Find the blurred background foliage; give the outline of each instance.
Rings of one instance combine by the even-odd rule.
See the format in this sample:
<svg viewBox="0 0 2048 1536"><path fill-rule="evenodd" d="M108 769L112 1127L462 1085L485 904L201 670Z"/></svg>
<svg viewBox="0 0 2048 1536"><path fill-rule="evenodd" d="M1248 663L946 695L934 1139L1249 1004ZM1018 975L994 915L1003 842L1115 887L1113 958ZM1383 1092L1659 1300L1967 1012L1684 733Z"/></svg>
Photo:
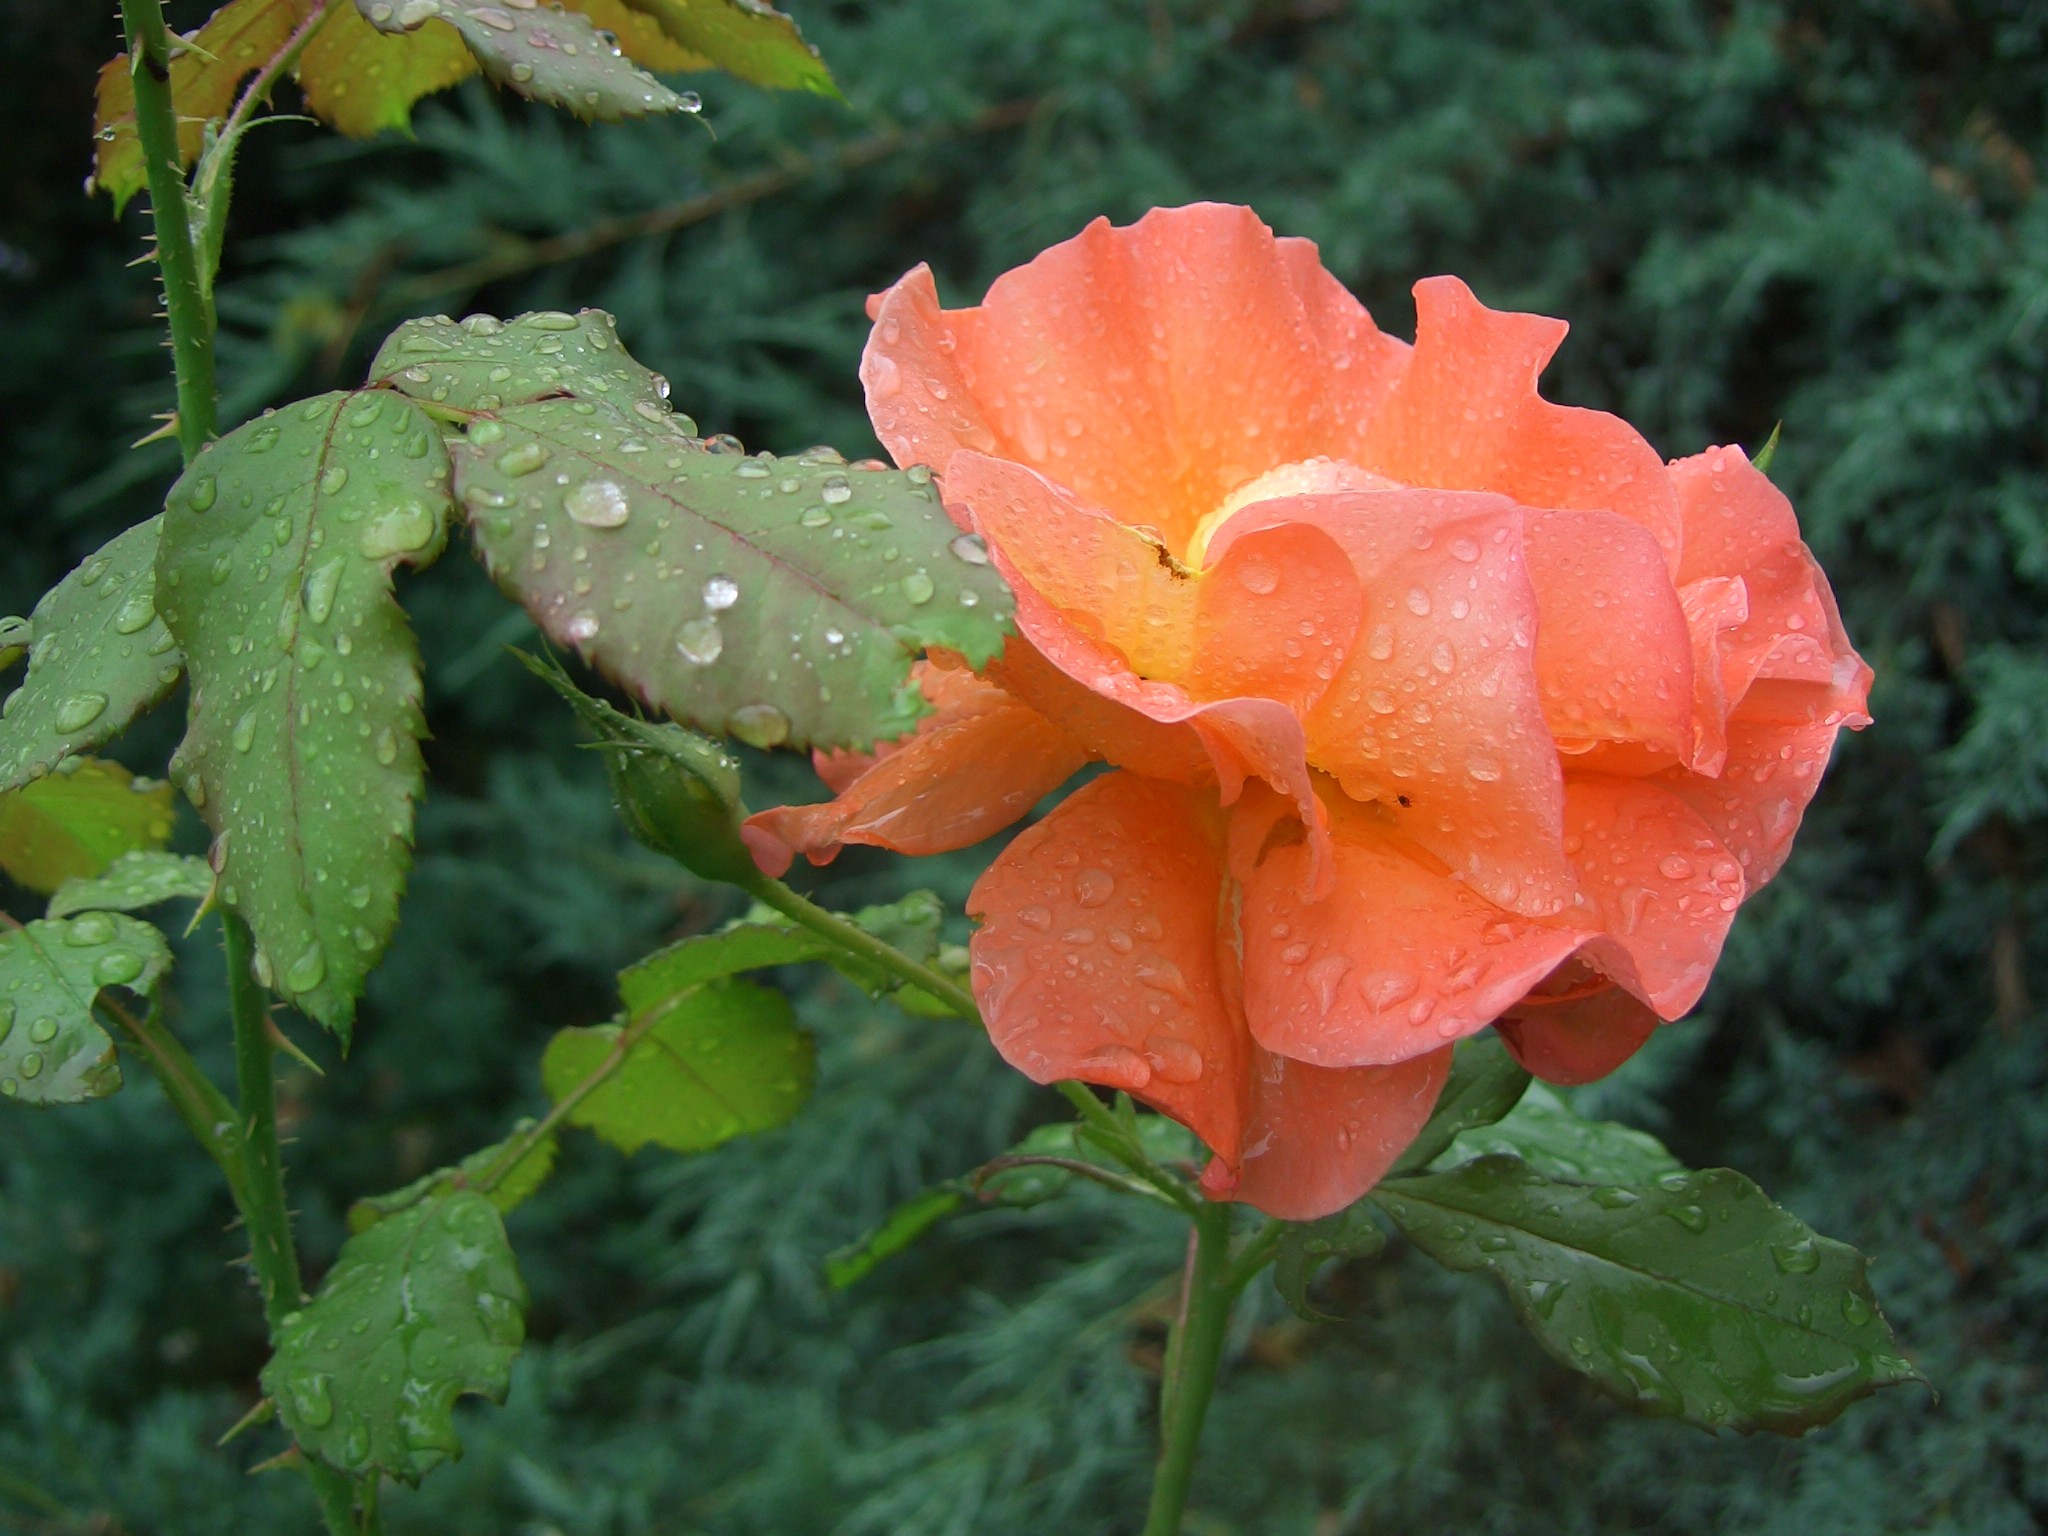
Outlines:
<svg viewBox="0 0 2048 1536"><path fill-rule="evenodd" d="M294 123L266 129L245 153L223 292L225 417L356 379L377 339L410 313L599 304L699 421L763 447L873 451L854 376L866 295L924 259L953 303L1088 220L1201 197L1250 202L1282 232L1309 236L1387 327L1408 330L1414 277L1455 270L1489 302L1572 319L1548 394L1625 413L1669 456L1785 430L1776 464L1878 675L1877 728L1845 742L1786 874L1744 912L1707 1005L1583 1102L1662 1133L1692 1163L1740 1166L1823 1230L1863 1246L1901 1339L1941 1392L1897 1391L1798 1443L1715 1438L1621 1413L1540 1356L1487 1285L1388 1253L1337 1272L1326 1289L1352 1321L1310 1329L1264 1296L1243 1321L1195 1492L1195 1532L2027 1533L2048 1526L2048 1021L2040 1008L2048 841L2048 199L2048 6L2032 0L1473 0L1416 7L1403 0L794 0L846 89L847 105L704 80L705 121L585 128L473 87L421 108L416 139L352 145ZM824 1288L821 1259L926 1181L963 1171L1054 1110L966 1030L874 1008L827 974L786 976L823 1046L818 1100L790 1129L690 1161L575 1142L556 1181L510 1223L535 1298L534 1335L507 1408L467 1413L465 1460L388 1503L392 1529L443 1536L973 1536L1127 1530L1140 1506L1175 1224L1100 1198L960 1221L844 1296ZM539 1102L534 1063L549 1032L608 1012L611 971L660 939L721 921L730 903L627 843L568 721L502 653L528 631L463 560L405 584L429 662L432 785L400 941L372 987L352 1059L285 1085L304 1247L316 1273L339 1246L345 1203L460 1155ZM253 1400L262 1332L212 1170L137 1073L103 1106L0 1121L0 1531L176 1536L314 1528L296 1478L244 1475L275 1438L211 1449ZM127 450L170 396L145 273L124 271L144 226L85 199L92 71L116 46L111 3L7 0L11 84L0 96L10 192L0 212L0 611L21 610L87 550L154 507L173 465L167 446ZM816 881L835 904L932 884L957 904L987 850L917 866L850 854ZM176 1025L226 1071L212 928L186 943ZM753 802L817 794L801 763L753 758ZM123 748L135 766L161 769L172 727L160 717Z"/></svg>

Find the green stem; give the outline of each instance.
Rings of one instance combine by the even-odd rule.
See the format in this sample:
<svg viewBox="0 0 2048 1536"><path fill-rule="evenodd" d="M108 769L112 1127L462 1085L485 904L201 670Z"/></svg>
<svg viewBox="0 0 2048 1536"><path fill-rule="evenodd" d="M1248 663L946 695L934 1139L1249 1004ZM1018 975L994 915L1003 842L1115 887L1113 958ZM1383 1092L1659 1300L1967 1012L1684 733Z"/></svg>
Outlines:
<svg viewBox="0 0 2048 1536"><path fill-rule="evenodd" d="M163 1027L153 998L148 1015L141 1019L108 997L98 1005L133 1051L150 1068L180 1119L222 1172L239 1211L246 1203L247 1180L234 1108L180 1042Z"/></svg>
<svg viewBox="0 0 2048 1536"><path fill-rule="evenodd" d="M633 1019L623 1028L606 1055L577 1086L555 1103L547 1115L515 1140L493 1166L469 1185L480 1193L487 1194L561 1124L576 1107L619 1069L631 1052L671 1010L659 1008Z"/></svg>
<svg viewBox="0 0 2048 1536"><path fill-rule="evenodd" d="M949 1005L961 1018L980 1020L980 1012L971 993L952 979L914 960L891 945L843 917L813 903L780 882L764 875L740 883L749 894L841 947Z"/></svg>
<svg viewBox="0 0 2048 1536"><path fill-rule="evenodd" d="M170 88L170 41L159 0L120 0L130 59L138 138L144 155L156 235L156 255L162 279L176 375L177 436L184 459L188 464L212 436L215 418L214 316L203 290L195 251L174 106Z"/></svg>
<svg viewBox="0 0 2048 1536"><path fill-rule="evenodd" d="M1181 1310L1170 1334L1161 1391L1161 1447L1143 1536L1178 1536L1204 1420L1213 1391L1236 1294L1229 1254L1231 1206L1209 1203L1196 1212L1183 1288Z"/></svg>
<svg viewBox="0 0 2048 1536"><path fill-rule="evenodd" d="M222 911L236 1059L243 1186L238 1198L271 1336L274 1340L285 1317L303 1305L303 1284L291 1230L277 1127L273 1045L269 1028L267 999L252 972L254 940L246 922L232 911ZM308 1455L302 1466L332 1536L366 1536L375 1530L374 1506L365 1502L365 1522L359 1525L356 1514L357 1486L352 1480Z"/></svg>

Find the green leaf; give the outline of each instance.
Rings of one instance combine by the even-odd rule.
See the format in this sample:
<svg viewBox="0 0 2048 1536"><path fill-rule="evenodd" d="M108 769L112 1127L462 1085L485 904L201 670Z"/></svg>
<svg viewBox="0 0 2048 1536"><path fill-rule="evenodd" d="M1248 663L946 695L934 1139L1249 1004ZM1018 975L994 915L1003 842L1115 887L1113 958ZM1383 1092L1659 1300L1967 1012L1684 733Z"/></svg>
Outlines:
<svg viewBox="0 0 2048 1536"><path fill-rule="evenodd" d="M42 776L68 758L94 749L117 736L135 717L169 693L179 676L183 661L155 606L155 567L162 517L153 517L114 538L52 589L37 605L24 633L15 619L0 639L9 649L27 642L30 666L22 682L0 708L0 791L17 788Z"/></svg>
<svg viewBox="0 0 2048 1536"><path fill-rule="evenodd" d="M1306 1295L1317 1274L1327 1263L1353 1257L1370 1257L1385 1248L1385 1235L1364 1201L1313 1222L1286 1223L1275 1254L1274 1281L1281 1294L1296 1315L1310 1321L1332 1321L1335 1317L1312 1306Z"/></svg>
<svg viewBox="0 0 2048 1536"><path fill-rule="evenodd" d="M943 512L928 474L854 468L826 449L790 459L716 451L660 429L647 402L557 398L533 401L473 420L452 447L458 488L479 552L501 587L520 601L550 635L675 718L761 746L866 745L905 734L929 708L909 675L910 664L926 647L945 647L977 665L996 655L1011 627L1012 599L977 540L961 535Z"/></svg>
<svg viewBox="0 0 2048 1536"><path fill-rule="evenodd" d="M586 399L605 399L636 415L648 428L673 438L694 438L695 424L667 408L669 381L633 360L619 341L612 315L595 309L572 314L556 311L526 313L507 321L476 313L458 322L439 316L408 321L387 337L370 366L369 381L395 389L427 405L460 412L489 412L563 393Z"/></svg>
<svg viewBox="0 0 2048 1536"><path fill-rule="evenodd" d="M122 854L98 874L66 880L49 902L46 915L59 917L90 910L134 912L174 899L204 900L211 891L214 874L203 859L155 850L140 850Z"/></svg>
<svg viewBox="0 0 2048 1536"><path fill-rule="evenodd" d="M432 19L453 26L488 76L496 83L526 97L568 110L581 117L611 120L686 109L686 101L633 63L583 15L557 7L474 5L451 0L356 0L357 9L382 33L411 34Z"/></svg>
<svg viewBox="0 0 2048 1536"><path fill-rule="evenodd" d="M135 777L119 763L72 757L56 771L18 790L0 794L0 869L26 888L48 894L72 879L97 875L123 853L162 846L173 829L173 805L169 784Z"/></svg>
<svg viewBox="0 0 2048 1536"><path fill-rule="evenodd" d="M1549 1353L1645 1414L1680 1416L1701 1427L1798 1433L1832 1420L1852 1401L1886 1385L1922 1378L1899 1355L1866 1280L1864 1256L1813 1231L1732 1170L1674 1173L1638 1187L1574 1185L1547 1177L1516 1158L1490 1155L1447 1172L1386 1181L1372 1198L1419 1248L1453 1270L1485 1270L1501 1281L1520 1315Z"/></svg>
<svg viewBox="0 0 2048 1536"><path fill-rule="evenodd" d="M629 1155L650 1142L676 1152L703 1152L737 1136L771 1129L790 1120L810 1095L814 1053L808 1037L796 1028L789 1001L778 991L741 981L723 980L704 985L631 1024L564 1029L551 1041L542 1062L543 1085L558 1105L595 1075L606 1074L567 1114L569 1123L589 1128Z"/></svg>
<svg viewBox="0 0 2048 1536"><path fill-rule="evenodd" d="M1455 1049L1450 1076L1436 1106L1420 1134L1393 1165L1391 1172L1396 1175L1419 1170L1433 1163L1460 1134L1497 1121L1513 1109L1531 1084L1531 1075L1517 1063L1497 1036L1490 1033L1462 1040Z"/></svg>
<svg viewBox="0 0 2048 1536"><path fill-rule="evenodd" d="M560 1144L552 1132L528 1142L537 1122L523 1118L505 1140L471 1153L454 1167L438 1169L393 1192L357 1199L348 1210L348 1226L354 1235L429 1198L469 1189L483 1195L502 1214L508 1214L543 1185L553 1170Z"/></svg>
<svg viewBox="0 0 2048 1536"><path fill-rule="evenodd" d="M147 993L172 963L163 935L146 923L123 915L93 912L73 918L35 920L18 929L0 929L0 1098L44 1106L77 1103L110 1095L122 1085L112 1041L91 1014L94 1003L103 988L118 986Z"/></svg>
<svg viewBox="0 0 2048 1536"><path fill-rule="evenodd" d="M799 89L837 98L841 94L815 48L804 42L794 21L762 0L626 0L631 7L657 19L672 38L726 72L751 83L772 88Z"/></svg>
<svg viewBox="0 0 2048 1536"><path fill-rule="evenodd" d="M188 732L173 764L174 775L216 832L221 900L248 920L257 938L257 978L345 1037L361 987L395 926L422 777L419 667L413 637L391 590L396 565L426 565L439 553L446 536L448 463L440 435L418 406L389 390L325 395L250 422L204 450L170 493L159 561L158 606L187 657L193 683Z"/></svg>
<svg viewBox="0 0 2048 1536"><path fill-rule="evenodd" d="M1752 461L1753 467L1760 473L1767 474L1774 459L1779 446L1783 422L1775 423L1769 436Z"/></svg>
<svg viewBox="0 0 2048 1536"><path fill-rule="evenodd" d="M758 871L739 831L747 813L740 799L740 765L719 743L679 726L635 719L578 690L557 662L515 652L528 669L562 696L597 737L596 746L603 752L619 815L637 840L706 879L738 883L754 878Z"/></svg>
<svg viewBox="0 0 2048 1536"><path fill-rule="evenodd" d="M1684 1167L1654 1136L1616 1122L1590 1121L1577 1113L1558 1093L1542 1084L1531 1084L1516 1108L1495 1123L1464 1131L1437 1164L1446 1168L1492 1154L1513 1155L1550 1177L1580 1183L1630 1185L1647 1183Z"/></svg>
<svg viewBox="0 0 2048 1536"><path fill-rule="evenodd" d="M382 1220L348 1240L313 1301L284 1319L261 1383L303 1450L350 1474L382 1473L413 1484L438 1464L461 1454L451 1410L459 1396L473 1393L501 1403L509 1385L511 1363L523 1341L527 1297L496 1208L481 1194L457 1192L435 1196Z"/></svg>

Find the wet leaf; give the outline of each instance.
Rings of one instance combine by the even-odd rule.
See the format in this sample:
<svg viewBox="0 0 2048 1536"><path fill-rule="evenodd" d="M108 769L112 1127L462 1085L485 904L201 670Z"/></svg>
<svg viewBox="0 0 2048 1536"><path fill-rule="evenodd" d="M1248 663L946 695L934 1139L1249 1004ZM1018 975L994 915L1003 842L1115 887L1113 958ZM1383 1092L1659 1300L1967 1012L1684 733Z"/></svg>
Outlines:
<svg viewBox="0 0 2048 1536"><path fill-rule="evenodd" d="M338 0L301 56L296 73L309 111L347 136L366 137L385 130L408 130L413 106L425 96L451 87L479 72L478 63L456 30L440 21L400 37L381 34L349 0Z"/></svg>
<svg viewBox="0 0 2048 1536"><path fill-rule="evenodd" d="M630 1012L645 1013L692 987L723 977L776 966L821 961L831 964L873 997L889 994L900 986L895 977L812 930L791 924L764 906L756 906L743 921L716 932L684 939L643 959L619 975L620 992ZM931 958L944 908L930 891L914 891L893 903L867 907L846 916L852 922L921 961Z"/></svg>
<svg viewBox="0 0 2048 1536"><path fill-rule="evenodd" d="M1464 1131L1437 1162L1447 1168L1490 1154L1514 1155L1548 1176L1574 1182L1600 1184L1643 1184L1684 1167L1654 1136L1615 1122L1589 1120L1576 1112L1553 1088L1533 1083L1513 1110L1493 1123Z"/></svg>
<svg viewBox="0 0 2048 1536"><path fill-rule="evenodd" d="M314 1299L284 1320L261 1381L301 1449L355 1475L380 1472L410 1483L462 1451L451 1409L466 1393L502 1402L509 1385L511 1364L523 1341L527 1296L496 1208L481 1194L455 1192L436 1195L388 1217L349 1239Z"/></svg>
<svg viewBox="0 0 2048 1536"><path fill-rule="evenodd" d="M95 749L117 736L136 716L165 696L178 681L183 660L155 608L155 565L162 519L155 516L115 537L47 593L27 622L28 671L0 709L0 791L17 788L47 773L65 759Z"/></svg>
<svg viewBox="0 0 2048 1536"><path fill-rule="evenodd" d="M909 664L928 647L946 647L976 666L997 653L1011 628L1012 600L981 549L947 519L928 476L850 467L827 449L789 459L721 451L678 437L661 407L644 399L625 404L616 390L511 405L472 422L453 445L457 490L480 553L502 588L521 601L548 634L677 719L760 746L864 746L903 735L929 707L909 676Z"/></svg>
<svg viewBox="0 0 2048 1536"><path fill-rule="evenodd" d="M563 393L587 399L609 401L636 415L647 429L686 439L694 433L693 423L668 411L668 381L632 359L618 339L613 318L603 311L584 310L572 315L561 311L532 312L504 321L478 313L457 322L439 316L405 322L387 338L372 361L368 377L424 403L464 412L493 411Z"/></svg>
<svg viewBox="0 0 2048 1536"><path fill-rule="evenodd" d="M678 1152L702 1152L740 1135L773 1129L791 1119L810 1095L814 1055L810 1039L796 1027L789 1001L779 991L740 981L726 980L703 985L657 1005L636 1042L628 1044L621 1024L565 1029L550 1043L542 1062L543 1083L552 1100L560 1104L593 1074L611 1068L599 1086L578 1101L567 1117L629 1154L650 1143Z"/></svg>
<svg viewBox="0 0 2048 1536"><path fill-rule="evenodd" d="M285 44L308 7L305 0L227 0L194 36L192 45L171 59L170 86L178 120L178 144L182 161L188 165L200 154L207 124L228 114L243 79L256 71ZM145 184L146 172L135 127L133 87L129 55L123 52L102 66L97 87L94 186L112 195L117 211Z"/></svg>
<svg viewBox="0 0 2048 1536"><path fill-rule="evenodd" d="M454 28L490 79L518 94L571 111L580 117L612 119L685 109L685 100L634 64L581 13L559 7L452 0L355 0L356 6L378 32L407 35L438 23Z"/></svg>
<svg viewBox="0 0 2048 1536"><path fill-rule="evenodd" d="M98 874L67 880L50 900L46 914L55 918L92 910L135 912L175 899L204 900L212 887L213 873L204 860L185 855L147 849L123 853Z"/></svg>
<svg viewBox="0 0 2048 1536"><path fill-rule="evenodd" d="M1922 1378L1902 1357L1866 1281L1864 1256L1813 1231L1732 1170L1678 1172L1638 1186L1571 1184L1547 1177L1518 1158L1489 1155L1446 1172L1389 1180L1371 1197L1416 1246L1453 1270L1486 1270L1503 1284L1518 1313L1550 1354L1644 1414L1680 1416L1701 1427L1796 1434L1830 1421L1851 1402L1885 1385Z"/></svg>
<svg viewBox="0 0 2048 1536"><path fill-rule="evenodd" d="M1490 1032L1461 1041L1455 1049L1450 1076L1432 1114L1415 1141L1393 1165L1392 1173L1399 1174L1422 1169L1437 1159L1461 1133L1496 1122L1513 1109L1531 1084L1531 1075L1516 1062L1499 1038Z"/></svg>
<svg viewBox="0 0 2048 1536"><path fill-rule="evenodd" d="M1384 1233L1364 1202L1312 1222L1287 1222L1275 1254L1274 1281L1281 1295L1297 1316L1310 1321L1335 1321L1335 1317L1311 1305L1307 1293L1321 1269L1330 1262L1375 1255L1386 1246Z"/></svg>
<svg viewBox="0 0 2048 1536"><path fill-rule="evenodd" d="M528 1143L527 1138L537 1122L521 1119L507 1139L468 1155L455 1167L438 1169L391 1193L357 1199L349 1208L348 1221L350 1233L360 1233L381 1220L410 1209L427 1199L467 1189L482 1194L502 1215L510 1212L547 1182L560 1148L552 1132Z"/></svg>
<svg viewBox="0 0 2048 1536"><path fill-rule="evenodd" d="M71 918L35 920L19 928L0 928L0 1099L45 1106L77 1103L108 1096L122 1085L113 1042L93 1016L92 1007L102 989L119 986L138 992L150 991L172 962L163 935L150 925L124 915L94 912Z"/></svg>
<svg viewBox="0 0 2048 1536"><path fill-rule="evenodd" d="M165 516L157 596L164 618L186 654L193 685L188 728L172 773L217 834L221 900L248 920L257 939L257 978L344 1036L363 982L391 934L410 853L414 801L422 787L420 681L416 646L391 587L396 566L429 564L446 541L448 465L440 435L416 405L388 390L325 395L251 421L201 453L172 491Z"/></svg>
<svg viewBox="0 0 2048 1536"><path fill-rule="evenodd" d="M800 89L835 97L841 94L815 48L805 43L794 21L761 0L626 0L627 5L658 20L671 37L716 67L751 83L772 88Z"/></svg>
<svg viewBox="0 0 2048 1536"><path fill-rule="evenodd" d="M0 794L0 868L24 887L47 895L72 880L97 875L123 854L160 847L172 832L172 798L169 784L137 778L118 763L78 758L21 789Z"/></svg>

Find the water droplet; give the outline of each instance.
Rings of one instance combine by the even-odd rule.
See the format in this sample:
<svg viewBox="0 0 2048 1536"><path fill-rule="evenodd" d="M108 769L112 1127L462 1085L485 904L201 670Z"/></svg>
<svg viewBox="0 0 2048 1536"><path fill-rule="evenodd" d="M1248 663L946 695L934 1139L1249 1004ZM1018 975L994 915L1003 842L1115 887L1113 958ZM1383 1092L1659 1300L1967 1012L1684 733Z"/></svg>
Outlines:
<svg viewBox="0 0 2048 1536"><path fill-rule="evenodd" d="M140 955L125 949L114 949L105 954L94 966L94 980L101 986L124 985L136 979L144 970L144 961Z"/></svg>
<svg viewBox="0 0 2048 1536"><path fill-rule="evenodd" d="M1852 1292L1845 1292L1842 1299L1842 1309L1845 1320L1852 1326L1859 1327L1870 1321L1872 1314L1870 1306L1859 1296Z"/></svg>
<svg viewBox="0 0 2048 1536"><path fill-rule="evenodd" d="M88 691L70 696L61 702L54 716L54 725L59 732L70 733L85 729L101 716L109 705L109 697L104 693Z"/></svg>
<svg viewBox="0 0 2048 1536"><path fill-rule="evenodd" d="M949 548L956 557L969 565L984 566L990 564L990 554L984 539L978 534L962 534L951 541Z"/></svg>
<svg viewBox="0 0 2048 1536"><path fill-rule="evenodd" d="M538 442L528 441L509 449L498 455L495 461L496 468L505 475L515 477L526 475L540 468L550 456L547 448Z"/></svg>
<svg viewBox="0 0 2048 1536"><path fill-rule="evenodd" d="M675 643L678 653L687 661L696 665L708 665L718 659L723 649L723 636L716 619L706 616L687 621L679 629Z"/></svg>
<svg viewBox="0 0 2048 1536"><path fill-rule="evenodd" d="M563 332L575 330L579 323L574 315L559 311L537 311L524 316L524 324L530 328L553 332Z"/></svg>
<svg viewBox="0 0 2048 1536"><path fill-rule="evenodd" d="M826 477L822 482L819 493L822 500L829 505L841 505L851 500L853 492L846 476L835 474Z"/></svg>
<svg viewBox="0 0 2048 1536"><path fill-rule="evenodd" d="M1621 1209L1638 1203L1640 1197L1635 1191L1619 1186L1603 1186L1593 1189L1591 1196L1594 1203L1606 1209Z"/></svg>
<svg viewBox="0 0 2048 1536"><path fill-rule="evenodd" d="M1144 1055L1151 1070L1160 1080L1173 1084L1188 1084L1198 1081L1204 1073L1205 1063L1199 1050L1189 1042L1168 1037L1147 1037L1144 1042Z"/></svg>
<svg viewBox="0 0 2048 1536"><path fill-rule="evenodd" d="M112 626L116 632L125 635L138 633L156 617L153 593L148 582L137 586L117 611L112 621Z"/></svg>
<svg viewBox="0 0 2048 1536"><path fill-rule="evenodd" d="M1112 875L1102 869L1086 869L1079 872L1073 879L1074 898L1078 905L1087 908L1099 907L1108 902L1114 892L1115 882Z"/></svg>
<svg viewBox="0 0 2048 1536"><path fill-rule="evenodd" d="M1239 581L1251 593L1261 596L1268 595L1276 590L1279 580L1279 574L1276 568L1268 562L1255 560L1246 563L1239 573Z"/></svg>
<svg viewBox="0 0 2048 1536"><path fill-rule="evenodd" d="M1417 616L1427 616L1431 610L1431 600L1428 593L1420 587L1410 588L1405 600L1408 611Z"/></svg>
<svg viewBox="0 0 2048 1536"><path fill-rule="evenodd" d="M1478 782L1496 782L1502 777L1503 769L1499 758L1489 753L1476 752L1467 757L1467 772L1469 777Z"/></svg>
<svg viewBox="0 0 2048 1536"><path fill-rule="evenodd" d="M1703 1233L1708 1229L1709 1219L1705 1211L1697 1205L1689 1204L1672 1208L1666 1213L1688 1230L1695 1233Z"/></svg>
<svg viewBox="0 0 2048 1536"><path fill-rule="evenodd" d="M298 1370L292 1372L287 1379L287 1388L293 1412L300 1422L311 1429L323 1428L332 1421L334 1412L329 1375L316 1371Z"/></svg>
<svg viewBox="0 0 2048 1536"><path fill-rule="evenodd" d="M317 940L312 943L294 960L285 973L283 979L285 990L295 994L303 994L319 986L326 976L326 961L323 949Z"/></svg>
<svg viewBox="0 0 2048 1536"><path fill-rule="evenodd" d="M349 469L344 465L334 465L325 470L318 480L318 489L322 494L333 495L345 488L349 478Z"/></svg>
<svg viewBox="0 0 2048 1536"><path fill-rule="evenodd" d="M43 1059L40 1053L31 1051L23 1055L19 1062L18 1071L23 1080L32 1080L39 1076L43 1067Z"/></svg>
<svg viewBox="0 0 2048 1536"><path fill-rule="evenodd" d="M65 942L74 947L94 947L111 942L115 933L115 923L110 915L99 912L89 912L72 919L65 929Z"/></svg>
<svg viewBox="0 0 2048 1536"><path fill-rule="evenodd" d="M194 482L187 498L187 506L193 513L203 513L211 509L216 503L218 491L217 483L211 476L203 476Z"/></svg>
<svg viewBox="0 0 2048 1536"><path fill-rule="evenodd" d="M1780 1271L1790 1274L1808 1274L1818 1268L1821 1256L1815 1241L1810 1235L1789 1243L1775 1243L1770 1246L1774 1261Z"/></svg>
<svg viewBox="0 0 2048 1536"><path fill-rule="evenodd" d="M773 704L744 705L734 712L729 721L732 734L748 744L762 749L771 748L787 740L791 729L791 723L787 715Z"/></svg>
<svg viewBox="0 0 2048 1536"><path fill-rule="evenodd" d="M569 492L565 500L565 507L570 517L579 524L595 528L617 528L629 520L631 509L625 490L614 481L598 479L585 482Z"/></svg>
<svg viewBox="0 0 2048 1536"><path fill-rule="evenodd" d="M1386 623L1374 626L1368 637L1366 645L1366 652L1373 660L1386 661L1392 657L1394 649L1394 637L1391 629Z"/></svg>
<svg viewBox="0 0 2048 1536"><path fill-rule="evenodd" d="M935 591L934 583L926 572L921 569L902 578L901 586L905 596L913 605L922 605L931 599Z"/></svg>
<svg viewBox="0 0 2048 1536"><path fill-rule="evenodd" d="M302 598L307 616L317 623L325 623L330 617L345 563L344 558L337 555L319 566L306 578L302 593Z"/></svg>
<svg viewBox="0 0 2048 1536"><path fill-rule="evenodd" d="M27 1037L33 1044L45 1045L54 1039L58 1031L58 1023L54 1017L46 1016L36 1019L27 1030Z"/></svg>
<svg viewBox="0 0 2048 1536"><path fill-rule="evenodd" d="M425 503L414 501L389 509L366 524L358 540L358 550L367 559L383 559L420 550L432 542L439 525L434 513Z"/></svg>
<svg viewBox="0 0 2048 1536"><path fill-rule="evenodd" d="M252 707L238 719L231 732L231 744L237 752L247 753L253 745L258 722L258 711Z"/></svg>

